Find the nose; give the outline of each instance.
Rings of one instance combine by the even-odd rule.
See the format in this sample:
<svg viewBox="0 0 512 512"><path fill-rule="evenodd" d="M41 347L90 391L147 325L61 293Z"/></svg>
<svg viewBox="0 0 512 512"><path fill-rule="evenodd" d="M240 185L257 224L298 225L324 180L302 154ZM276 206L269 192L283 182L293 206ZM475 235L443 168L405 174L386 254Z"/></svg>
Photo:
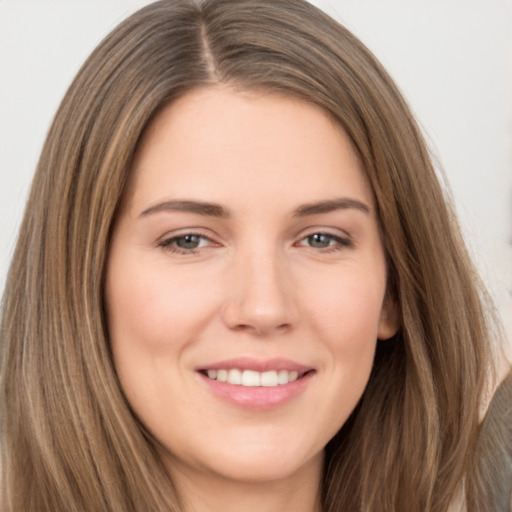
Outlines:
<svg viewBox="0 0 512 512"><path fill-rule="evenodd" d="M231 330L244 331L261 337L288 331L294 327L299 317L297 308L294 281L291 276L290 270L284 261L271 251L263 253L259 251L239 256L229 269L227 299L224 305L223 314L224 322Z"/></svg>

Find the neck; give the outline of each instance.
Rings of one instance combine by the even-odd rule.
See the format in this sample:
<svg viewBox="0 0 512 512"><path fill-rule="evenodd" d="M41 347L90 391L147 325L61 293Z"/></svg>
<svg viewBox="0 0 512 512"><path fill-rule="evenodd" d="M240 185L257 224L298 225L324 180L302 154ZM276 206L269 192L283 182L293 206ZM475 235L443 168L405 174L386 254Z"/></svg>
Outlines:
<svg viewBox="0 0 512 512"><path fill-rule="evenodd" d="M182 504L182 512L238 512L242 510L246 512L281 512L285 510L292 510L296 512L321 512L321 495L322 459L312 462L295 473L283 478L266 481L242 481L213 474L209 472L200 470L174 466L171 475Z"/></svg>

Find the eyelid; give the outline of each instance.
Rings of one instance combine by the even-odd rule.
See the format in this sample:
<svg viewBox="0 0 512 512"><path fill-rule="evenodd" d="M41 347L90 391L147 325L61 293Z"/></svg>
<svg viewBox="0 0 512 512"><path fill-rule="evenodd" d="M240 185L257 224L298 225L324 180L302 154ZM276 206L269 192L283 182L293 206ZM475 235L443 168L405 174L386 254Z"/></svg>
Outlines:
<svg viewBox="0 0 512 512"><path fill-rule="evenodd" d="M340 228L320 226L312 226L301 230L296 237L297 239L301 240L315 234L322 234L330 236L334 238L340 238L349 240L353 240L354 236L348 231Z"/></svg>
<svg viewBox="0 0 512 512"><path fill-rule="evenodd" d="M297 238L299 240L293 244L302 247L308 247L306 243L307 239L315 235L324 235L331 238L335 243L323 248L317 248L309 246L309 248L317 252L328 252L336 250L350 248L354 246L354 241L352 236L348 232L337 229L320 227L313 227L303 231Z"/></svg>
<svg viewBox="0 0 512 512"><path fill-rule="evenodd" d="M186 255L196 254L199 250L211 247L219 247L223 245L217 241L215 236L212 236L210 233L206 234L204 228L191 228L184 228L165 234L156 241L156 246L168 252ZM326 252L353 247L354 244L353 237L347 232L338 228L329 228L317 226L313 226L301 231L295 238L294 246L303 247L307 247L316 252ZM199 238L203 241L199 247L193 248L181 248L177 245L173 245L175 241L183 238L187 236L195 236ZM316 247L308 246L307 239L315 235L324 235L332 239L333 243L325 247Z"/></svg>
<svg viewBox="0 0 512 512"><path fill-rule="evenodd" d="M188 235L194 235L202 237L213 240L216 238L216 235L209 229L203 227L191 225L192 226L179 227L170 229L165 231L156 241L157 244L164 240L172 238L177 238Z"/></svg>
<svg viewBox="0 0 512 512"><path fill-rule="evenodd" d="M211 247L217 247L222 245L216 241L213 236L204 233L204 231L200 228L184 228L174 232L167 233L158 239L156 243L157 247L167 252L186 255L196 254L199 250ZM192 249L181 248L172 244L177 240L188 236L195 236L207 241L208 243L199 247Z"/></svg>

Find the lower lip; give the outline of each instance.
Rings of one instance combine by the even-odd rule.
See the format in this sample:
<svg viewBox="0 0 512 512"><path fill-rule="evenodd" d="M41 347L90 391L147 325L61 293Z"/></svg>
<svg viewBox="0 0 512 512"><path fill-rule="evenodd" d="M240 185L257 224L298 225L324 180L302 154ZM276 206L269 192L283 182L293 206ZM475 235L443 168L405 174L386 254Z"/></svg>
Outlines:
<svg viewBox="0 0 512 512"><path fill-rule="evenodd" d="M315 373L311 372L298 379L290 383L271 387L252 387L239 385L235 385L211 379L201 373L199 374L205 383L211 391L222 399L240 408L258 410L264 410L273 409L284 405L291 401L305 390Z"/></svg>

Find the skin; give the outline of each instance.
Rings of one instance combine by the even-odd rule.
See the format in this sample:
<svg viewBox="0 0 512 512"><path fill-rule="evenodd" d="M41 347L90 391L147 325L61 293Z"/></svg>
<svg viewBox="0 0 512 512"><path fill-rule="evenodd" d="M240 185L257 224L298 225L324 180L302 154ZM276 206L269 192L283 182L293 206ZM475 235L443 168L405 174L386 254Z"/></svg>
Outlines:
<svg viewBox="0 0 512 512"><path fill-rule="evenodd" d="M242 92L218 86L194 90L161 111L145 133L137 152L128 186L114 230L107 268L106 299L114 362L124 391L136 414L155 437L187 511L276 510L320 511L319 493L325 445L342 426L360 398L368 381L377 340L390 338L397 330L396 306L386 298L386 265L372 193L357 155L344 131L319 109L311 105L279 95ZM276 408L240 407L217 396L197 369L216 362L243 356L261 361L280 356L312 369L301 392ZM211 215L217 210L164 204L170 201L214 202L230 215ZM324 212L303 206L326 201L339 201ZM183 239L190 232L199 238Z"/></svg>

